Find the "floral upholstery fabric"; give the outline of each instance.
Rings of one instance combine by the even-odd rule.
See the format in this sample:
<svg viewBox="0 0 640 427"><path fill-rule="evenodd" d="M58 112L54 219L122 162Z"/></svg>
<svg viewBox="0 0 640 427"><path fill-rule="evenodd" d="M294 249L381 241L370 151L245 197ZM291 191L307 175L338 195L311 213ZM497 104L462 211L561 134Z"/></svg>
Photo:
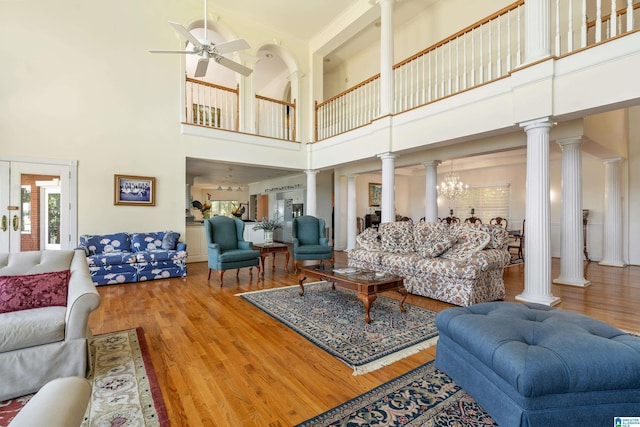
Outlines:
<svg viewBox="0 0 640 427"><path fill-rule="evenodd" d="M382 271L381 266L381 257L383 253L379 251L372 251L365 249L361 249L357 248L349 251L348 254L348 265L351 267L355 267L364 269L369 270L378 271Z"/></svg>
<svg viewBox="0 0 640 427"><path fill-rule="evenodd" d="M416 252L423 257L430 258L437 257L450 248L456 242L456 237L450 233L449 228L445 224L438 222L424 222L415 224L413 230L414 244Z"/></svg>
<svg viewBox="0 0 640 427"><path fill-rule="evenodd" d="M98 236L81 236L79 249L84 249L87 256L87 261L94 284L99 285L125 283L172 277L186 277L186 244L178 241L179 233L165 231L145 233L120 233Z"/></svg>
<svg viewBox="0 0 640 427"><path fill-rule="evenodd" d="M130 237L127 233L114 233L116 234L96 235L84 235L80 236L80 248L85 250L86 255L96 255L105 253L120 252L131 252Z"/></svg>
<svg viewBox="0 0 640 427"><path fill-rule="evenodd" d="M382 251L393 253L405 253L414 251L413 232L413 223L409 221L403 221L399 222L393 222L381 223L379 227L379 231L381 238Z"/></svg>
<svg viewBox="0 0 640 427"><path fill-rule="evenodd" d="M475 253L485 248L489 242L490 238L489 234L485 232L465 227L466 228L458 228L456 233L457 239L456 243L449 249L441 255L442 258L465 262Z"/></svg>
<svg viewBox="0 0 640 427"><path fill-rule="evenodd" d="M494 226L480 227L480 224L458 224L448 227L443 224L448 233L438 237L443 231L440 226L426 223L409 224L413 240L414 251L391 252L386 250L385 241L398 242L403 240L406 225L394 225L398 223L384 223L379 227L382 244L381 251L370 251L360 247L348 252L350 266L392 273L403 277L405 286L408 292L462 306L504 299L505 289L502 277L504 266L508 264L510 258L506 247L490 248L490 244L499 247L506 231L502 230L493 231ZM424 257L436 249L428 249L428 242L444 239L446 235L459 246L457 254L449 259L442 256ZM395 237L385 239L388 230ZM397 250L399 244L393 244L391 248Z"/></svg>
<svg viewBox="0 0 640 427"><path fill-rule="evenodd" d="M382 247L379 233L373 228L367 228L360 234L356 236L356 242L359 248L368 250L377 251L381 251Z"/></svg>
<svg viewBox="0 0 640 427"><path fill-rule="evenodd" d="M460 229L469 228L474 229L488 233L490 236L490 240L486 247L488 249L506 249L509 241L509 233L501 226L493 224L467 223L460 224L453 224L451 230L457 234Z"/></svg>

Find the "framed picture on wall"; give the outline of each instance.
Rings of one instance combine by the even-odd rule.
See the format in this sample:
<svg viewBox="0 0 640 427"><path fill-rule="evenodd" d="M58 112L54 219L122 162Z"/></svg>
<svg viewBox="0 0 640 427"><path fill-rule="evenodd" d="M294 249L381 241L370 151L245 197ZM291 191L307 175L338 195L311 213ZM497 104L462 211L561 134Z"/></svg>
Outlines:
<svg viewBox="0 0 640 427"><path fill-rule="evenodd" d="M381 202L382 188L380 183L369 183L369 206L374 207L376 207L381 206Z"/></svg>
<svg viewBox="0 0 640 427"><path fill-rule="evenodd" d="M114 175L114 205L147 206L155 206L155 177L148 177L124 175Z"/></svg>

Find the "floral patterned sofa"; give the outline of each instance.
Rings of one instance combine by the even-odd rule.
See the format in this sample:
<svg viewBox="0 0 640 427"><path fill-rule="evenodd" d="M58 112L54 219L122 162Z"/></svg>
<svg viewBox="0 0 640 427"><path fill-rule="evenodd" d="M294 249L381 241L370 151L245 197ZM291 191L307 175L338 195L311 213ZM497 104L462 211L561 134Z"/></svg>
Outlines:
<svg viewBox="0 0 640 427"><path fill-rule="evenodd" d="M75 249L81 249L85 252L93 282L98 285L126 283L186 276L186 244L178 241L180 234L176 232L169 231L165 232L133 233L118 233L102 235L80 235L80 245Z"/></svg>
<svg viewBox="0 0 640 427"><path fill-rule="evenodd" d="M409 293L415 294L461 306L503 299L505 295L505 289L502 277L504 268L509 262L510 257L507 248L509 233L500 226L476 224L413 223L409 221L381 223L378 231L372 228L365 229L356 239L357 247L347 253L349 266L394 274L403 277L405 286Z"/></svg>

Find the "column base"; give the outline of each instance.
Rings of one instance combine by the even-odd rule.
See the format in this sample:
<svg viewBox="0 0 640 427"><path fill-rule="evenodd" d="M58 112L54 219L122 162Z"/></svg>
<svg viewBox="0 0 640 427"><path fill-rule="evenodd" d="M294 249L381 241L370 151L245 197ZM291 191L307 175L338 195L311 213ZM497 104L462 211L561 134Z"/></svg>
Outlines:
<svg viewBox="0 0 640 427"><path fill-rule="evenodd" d="M621 267L625 267L626 265L624 262L615 260L608 260L604 259L606 260L602 260L597 264L604 266Z"/></svg>
<svg viewBox="0 0 640 427"><path fill-rule="evenodd" d="M558 277L551 282L554 284L567 285L571 286L580 287L586 287L590 286L590 281L587 280L583 278L578 278Z"/></svg>
<svg viewBox="0 0 640 427"><path fill-rule="evenodd" d="M561 299L552 295L550 296L540 297L531 295L527 295L523 293L516 296L515 298L517 301L534 303L546 305L550 306L554 306L560 303Z"/></svg>

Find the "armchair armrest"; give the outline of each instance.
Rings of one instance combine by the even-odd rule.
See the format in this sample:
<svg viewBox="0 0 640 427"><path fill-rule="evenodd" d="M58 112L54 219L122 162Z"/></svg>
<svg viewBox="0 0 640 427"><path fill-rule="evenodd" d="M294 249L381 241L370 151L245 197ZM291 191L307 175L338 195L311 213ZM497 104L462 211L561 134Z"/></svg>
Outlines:
<svg viewBox="0 0 640 427"><path fill-rule="evenodd" d="M88 246L83 245L79 245L73 250L81 250L84 252L85 256L89 256L90 254L90 252Z"/></svg>
<svg viewBox="0 0 640 427"><path fill-rule="evenodd" d="M505 250L497 249L484 249L472 255L469 259L469 263L476 265L483 271L487 271L496 268L503 268L509 263L510 257L509 253Z"/></svg>
<svg viewBox="0 0 640 427"><path fill-rule="evenodd" d="M319 238L319 245L324 246L329 246L329 239L324 237L320 237L322 238Z"/></svg>
<svg viewBox="0 0 640 427"><path fill-rule="evenodd" d="M176 250L181 251L186 251L187 248L187 244L183 242L178 242L176 248Z"/></svg>
<svg viewBox="0 0 640 427"><path fill-rule="evenodd" d="M294 236L293 240L293 244L294 248L300 247L299 246L299 242L298 238L295 238Z"/></svg>
<svg viewBox="0 0 640 427"><path fill-rule="evenodd" d="M243 250L252 249L253 244L252 242L244 241L238 241L238 248Z"/></svg>
<svg viewBox="0 0 640 427"><path fill-rule="evenodd" d="M76 250L72 259L70 268L71 272L68 289L66 319L66 324L65 339L82 339L86 337L89 314L100 306L100 296L94 284L90 274L86 260L86 255L80 250Z"/></svg>

